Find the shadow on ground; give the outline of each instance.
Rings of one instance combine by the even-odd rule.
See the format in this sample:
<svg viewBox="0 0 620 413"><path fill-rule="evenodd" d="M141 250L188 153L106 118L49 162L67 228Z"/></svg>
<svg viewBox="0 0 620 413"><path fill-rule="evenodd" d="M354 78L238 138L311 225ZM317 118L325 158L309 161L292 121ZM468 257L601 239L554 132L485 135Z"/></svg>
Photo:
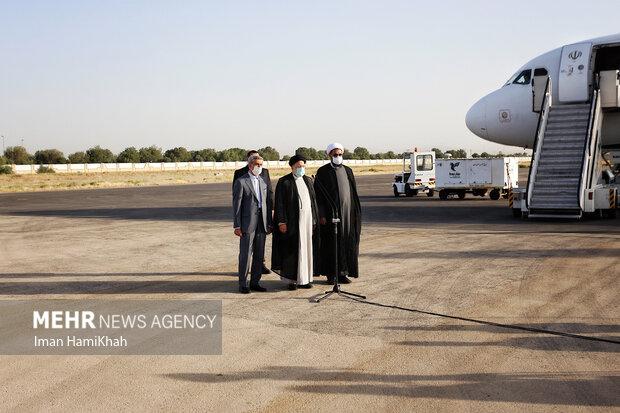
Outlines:
<svg viewBox="0 0 620 413"><path fill-rule="evenodd" d="M219 221L225 221L227 222L232 220L232 207L220 207L214 206L212 207L168 207L146 208L110 208L88 209L44 210L26 211L6 212L5 215L24 216L51 217L93 219L134 220L157 220L184 221L188 220Z"/></svg>
<svg viewBox="0 0 620 413"><path fill-rule="evenodd" d="M554 405L570 405L620 407L620 393L614 390L620 388L620 376L610 373L589 374L576 372L559 373L494 374L414 375L366 373L362 371L340 370L324 370L316 368L293 367L273 367L228 374L206 373L172 373L163 376L170 379L210 384L232 382L246 382L270 380L277 381L297 381L296 385L288 387L290 391L323 394L348 394L384 397L428 398L456 400L513 402ZM607 397L601 397L601 388L608 388ZM575 394L575 389L586 389L580 394Z"/></svg>

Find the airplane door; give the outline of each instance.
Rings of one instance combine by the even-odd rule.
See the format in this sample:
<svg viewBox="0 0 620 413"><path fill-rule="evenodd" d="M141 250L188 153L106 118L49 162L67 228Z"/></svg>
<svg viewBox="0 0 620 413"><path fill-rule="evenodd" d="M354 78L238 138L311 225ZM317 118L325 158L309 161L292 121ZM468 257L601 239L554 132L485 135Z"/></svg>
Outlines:
<svg viewBox="0 0 620 413"><path fill-rule="evenodd" d="M582 102L588 101L589 97L589 76L588 76L592 45L591 43L581 43L577 44L564 46L562 50L558 86L558 95L559 101L563 103Z"/></svg>

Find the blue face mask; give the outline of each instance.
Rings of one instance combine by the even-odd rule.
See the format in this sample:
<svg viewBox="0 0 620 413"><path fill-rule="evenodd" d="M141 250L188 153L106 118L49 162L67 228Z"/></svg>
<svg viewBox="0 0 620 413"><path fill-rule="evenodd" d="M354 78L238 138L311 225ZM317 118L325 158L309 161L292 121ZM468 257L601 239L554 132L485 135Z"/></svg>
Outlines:
<svg viewBox="0 0 620 413"><path fill-rule="evenodd" d="M301 177L305 175L305 169L304 167L300 167L295 170L295 174L297 177Z"/></svg>

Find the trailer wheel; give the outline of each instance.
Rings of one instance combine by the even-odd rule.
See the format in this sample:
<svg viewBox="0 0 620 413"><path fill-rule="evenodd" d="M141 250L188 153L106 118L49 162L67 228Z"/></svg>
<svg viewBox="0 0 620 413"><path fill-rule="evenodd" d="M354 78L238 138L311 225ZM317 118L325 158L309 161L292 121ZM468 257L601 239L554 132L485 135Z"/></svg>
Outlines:
<svg viewBox="0 0 620 413"><path fill-rule="evenodd" d="M433 189L429 189L427 193L427 197L433 197L434 195L434 191Z"/></svg>
<svg viewBox="0 0 620 413"><path fill-rule="evenodd" d="M394 194L395 197L399 197L400 195L400 194L397 187L394 184L393 188Z"/></svg>
<svg viewBox="0 0 620 413"><path fill-rule="evenodd" d="M466 197L466 192L462 190L458 192L458 198L462 200L463 199Z"/></svg>
<svg viewBox="0 0 620 413"><path fill-rule="evenodd" d="M497 189L493 189L489 194L491 199L494 200L498 200L500 197L500 191Z"/></svg>
<svg viewBox="0 0 620 413"><path fill-rule="evenodd" d="M446 200L448 196L448 195L447 191L442 189L442 190L439 191L439 198L442 200Z"/></svg>

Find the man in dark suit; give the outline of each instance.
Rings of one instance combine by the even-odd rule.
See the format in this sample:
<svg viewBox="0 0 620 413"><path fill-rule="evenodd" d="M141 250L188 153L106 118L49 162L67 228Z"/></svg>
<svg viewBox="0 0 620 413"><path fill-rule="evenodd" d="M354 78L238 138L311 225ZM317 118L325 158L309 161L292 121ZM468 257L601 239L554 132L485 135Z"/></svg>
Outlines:
<svg viewBox="0 0 620 413"><path fill-rule="evenodd" d="M259 283L262 273L266 235L271 233L273 203L269 193L267 184L261 176L263 160L259 155L253 155L248 158L248 173L239 177L233 184L233 204L234 234L240 237L239 268L239 292L246 294L252 290L262 292L267 291ZM250 260L252 260L250 285L247 285L247 275L250 268Z"/></svg>
<svg viewBox="0 0 620 413"><path fill-rule="evenodd" d="M263 168L260 175L267 184L269 196L273 204L274 199L272 187L269 173L269 169ZM234 188L234 182L240 177L248 174L249 170L249 166L247 164L242 168L235 170L234 174L233 183ZM250 156L255 155L259 155L259 152L255 150L252 150L247 153L245 160L247 162ZM262 268L262 274L267 274L272 273L266 266L263 261Z"/></svg>

